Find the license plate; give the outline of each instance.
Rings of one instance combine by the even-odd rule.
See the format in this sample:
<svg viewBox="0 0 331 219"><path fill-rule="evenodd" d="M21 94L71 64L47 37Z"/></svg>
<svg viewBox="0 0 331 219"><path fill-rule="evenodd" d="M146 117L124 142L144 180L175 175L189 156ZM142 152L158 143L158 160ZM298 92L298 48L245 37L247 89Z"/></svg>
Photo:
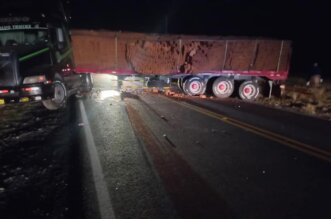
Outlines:
<svg viewBox="0 0 331 219"><path fill-rule="evenodd" d="M4 99L0 99L0 105L4 105L5 104L5 100Z"/></svg>
<svg viewBox="0 0 331 219"><path fill-rule="evenodd" d="M24 98L20 98L20 102L29 102L29 98L27 97L22 97Z"/></svg>

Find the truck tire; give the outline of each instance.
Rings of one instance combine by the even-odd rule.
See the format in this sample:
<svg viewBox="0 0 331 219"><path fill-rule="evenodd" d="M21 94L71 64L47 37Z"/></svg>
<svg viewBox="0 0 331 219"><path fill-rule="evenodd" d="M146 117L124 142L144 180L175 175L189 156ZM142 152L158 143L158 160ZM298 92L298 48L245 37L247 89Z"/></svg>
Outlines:
<svg viewBox="0 0 331 219"><path fill-rule="evenodd" d="M49 110L57 110L61 108L65 107L67 99L67 91L66 87L62 81L61 80L57 80L53 82L54 90L54 97L51 99L43 100L42 102L43 106Z"/></svg>
<svg viewBox="0 0 331 219"><path fill-rule="evenodd" d="M206 88L206 84L203 79L197 76L195 76L188 78L183 84L183 90L185 94L192 96L201 95L205 93Z"/></svg>
<svg viewBox="0 0 331 219"><path fill-rule="evenodd" d="M254 82L250 80L249 81L245 81L240 85L239 90L239 95L241 99L246 100L255 100L258 96L260 92L260 88L258 84L259 83Z"/></svg>
<svg viewBox="0 0 331 219"><path fill-rule="evenodd" d="M212 90L214 95L219 98L225 98L229 97L233 94L234 88L234 81L223 77L219 77L213 82L212 86Z"/></svg>
<svg viewBox="0 0 331 219"><path fill-rule="evenodd" d="M83 93L87 93L91 91L93 87L93 80L91 74L85 73L87 74L82 74L82 83L81 90L79 90Z"/></svg>

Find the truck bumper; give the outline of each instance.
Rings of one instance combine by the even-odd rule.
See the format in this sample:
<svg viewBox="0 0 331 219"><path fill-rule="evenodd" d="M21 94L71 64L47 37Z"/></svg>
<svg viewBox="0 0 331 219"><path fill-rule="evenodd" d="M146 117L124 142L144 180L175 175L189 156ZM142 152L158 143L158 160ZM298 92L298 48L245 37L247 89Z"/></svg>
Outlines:
<svg viewBox="0 0 331 219"><path fill-rule="evenodd" d="M0 87L0 105L8 104L11 103L28 102L43 101L41 100L52 98L54 94L54 89L52 84L29 84L31 85L26 85L12 88Z"/></svg>

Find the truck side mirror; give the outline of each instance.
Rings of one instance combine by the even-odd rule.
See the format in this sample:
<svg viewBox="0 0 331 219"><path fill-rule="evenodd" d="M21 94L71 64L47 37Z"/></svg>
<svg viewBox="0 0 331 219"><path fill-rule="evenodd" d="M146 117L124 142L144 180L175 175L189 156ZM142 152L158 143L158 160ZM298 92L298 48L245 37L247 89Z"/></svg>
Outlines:
<svg viewBox="0 0 331 219"><path fill-rule="evenodd" d="M57 45L57 49L62 50L64 48L65 44L64 34L62 29L60 28L56 28Z"/></svg>
<svg viewBox="0 0 331 219"><path fill-rule="evenodd" d="M63 31L61 28L57 28L56 30L57 40L58 42L63 43L64 42L64 38Z"/></svg>

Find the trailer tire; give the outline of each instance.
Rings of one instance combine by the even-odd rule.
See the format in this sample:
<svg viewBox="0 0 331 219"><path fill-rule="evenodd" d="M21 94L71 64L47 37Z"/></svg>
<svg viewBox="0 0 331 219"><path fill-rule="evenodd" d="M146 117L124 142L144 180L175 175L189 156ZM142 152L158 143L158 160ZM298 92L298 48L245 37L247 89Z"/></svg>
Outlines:
<svg viewBox="0 0 331 219"><path fill-rule="evenodd" d="M193 76L184 81L183 85L183 89L184 93L191 96L195 96L204 94L206 89L206 84L203 79L197 76Z"/></svg>
<svg viewBox="0 0 331 219"><path fill-rule="evenodd" d="M213 82L212 86L212 90L214 95L219 98L226 98L230 97L233 93L234 89L234 81L223 77L219 77Z"/></svg>
<svg viewBox="0 0 331 219"><path fill-rule="evenodd" d="M184 76L179 78L178 77L177 85L180 90L184 92L184 85L185 81L191 78L191 76Z"/></svg>
<svg viewBox="0 0 331 219"><path fill-rule="evenodd" d="M54 97L51 99L43 100L42 103L45 108L49 110L57 110L65 107L67 100L67 91L66 87L62 81L63 80L57 80L53 82L54 90Z"/></svg>
<svg viewBox="0 0 331 219"><path fill-rule="evenodd" d="M260 89L259 84L253 81L249 80L250 81L245 81L240 85L239 90L239 95L242 100L250 100L248 101L255 100L257 98L260 93Z"/></svg>
<svg viewBox="0 0 331 219"><path fill-rule="evenodd" d="M178 77L177 83L177 87L181 90L183 91L183 80L184 80L181 76L179 79Z"/></svg>

